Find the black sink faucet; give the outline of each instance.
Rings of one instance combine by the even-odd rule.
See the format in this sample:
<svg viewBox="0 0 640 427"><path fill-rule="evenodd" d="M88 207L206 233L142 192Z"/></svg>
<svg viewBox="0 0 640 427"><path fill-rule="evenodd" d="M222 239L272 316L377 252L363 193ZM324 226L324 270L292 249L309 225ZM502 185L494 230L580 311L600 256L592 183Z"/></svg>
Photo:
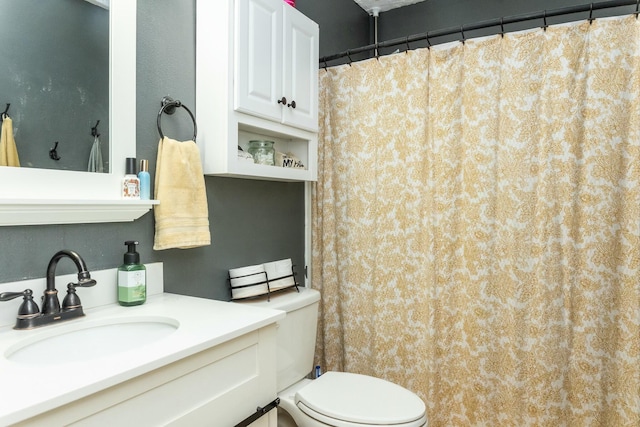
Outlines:
<svg viewBox="0 0 640 427"><path fill-rule="evenodd" d="M75 287L89 287L95 285L96 281L92 279L84 261L80 255L76 252L71 250L61 250L52 257L48 265L46 275L46 288L44 292L42 309L41 314L50 314L57 313L61 311L59 300L57 296L58 291L55 286L55 271L58 263L62 258L67 257L71 259L76 265L78 272L78 283L72 287L75 294ZM73 290L69 287L68 291ZM63 304L63 308L67 308Z"/></svg>
<svg viewBox="0 0 640 427"><path fill-rule="evenodd" d="M61 250L52 257L47 267L46 280L46 288L43 296L42 311L39 310L37 304L33 301L32 290L28 289L22 292L8 292L0 293L0 301L7 301L22 296L24 300L19 309L15 329L30 329L59 321L72 319L78 317L85 316L80 301L75 291L76 287L93 287L97 282L92 279L84 261L79 254L71 250ZM70 258L76 265L78 272L78 283L68 283L67 292L61 308L55 285L55 272L58 262L65 257Z"/></svg>

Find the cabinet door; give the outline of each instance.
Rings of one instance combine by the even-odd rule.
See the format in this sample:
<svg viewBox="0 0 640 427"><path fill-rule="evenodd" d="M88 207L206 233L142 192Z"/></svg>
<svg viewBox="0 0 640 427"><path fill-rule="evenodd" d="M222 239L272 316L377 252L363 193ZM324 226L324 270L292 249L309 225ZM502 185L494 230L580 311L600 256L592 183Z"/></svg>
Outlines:
<svg viewBox="0 0 640 427"><path fill-rule="evenodd" d="M250 427L277 427L278 423L277 422L277 410L275 409L269 413L254 422L254 423L250 424Z"/></svg>
<svg viewBox="0 0 640 427"><path fill-rule="evenodd" d="M283 54L284 62L283 86L285 95L288 101L287 105L283 109L283 123L316 132L318 128L318 112L317 107L318 91L319 29L318 25L290 6L284 4L284 50Z"/></svg>
<svg viewBox="0 0 640 427"><path fill-rule="evenodd" d="M255 115L279 122L282 116L282 106L277 102L283 97L282 82L282 34L283 10L281 1L267 0L237 0L235 18L235 94L235 110Z"/></svg>

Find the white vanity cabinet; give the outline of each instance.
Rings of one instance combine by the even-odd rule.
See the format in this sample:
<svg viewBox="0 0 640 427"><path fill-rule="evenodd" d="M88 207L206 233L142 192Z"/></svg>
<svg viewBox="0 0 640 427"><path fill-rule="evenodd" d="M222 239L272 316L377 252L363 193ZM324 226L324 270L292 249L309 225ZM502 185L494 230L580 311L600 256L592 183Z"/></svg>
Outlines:
<svg viewBox="0 0 640 427"><path fill-rule="evenodd" d="M92 394L38 416L17 424L19 426L120 426L234 426L253 414L258 406L264 407L276 399L275 323L222 344L205 350L114 386ZM273 409L252 423L250 427L277 427L277 410ZM74 366L70 366L70 376Z"/></svg>
<svg viewBox="0 0 640 427"><path fill-rule="evenodd" d="M198 125L198 139L205 174L289 181L315 181L317 176L318 84L318 25L282 0L197 0L196 108ZM238 146L247 151L251 139L271 140L275 142L275 150L284 153L291 153L304 163L304 169L260 165L238 158Z"/></svg>

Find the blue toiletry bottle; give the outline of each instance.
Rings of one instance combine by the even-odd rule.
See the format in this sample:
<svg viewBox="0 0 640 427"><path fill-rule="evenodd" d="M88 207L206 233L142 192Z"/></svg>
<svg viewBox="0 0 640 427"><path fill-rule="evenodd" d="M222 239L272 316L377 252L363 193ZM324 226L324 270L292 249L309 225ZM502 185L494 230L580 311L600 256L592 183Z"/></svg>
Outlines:
<svg viewBox="0 0 640 427"><path fill-rule="evenodd" d="M140 161L140 171L138 177L140 184L140 200L150 200L150 175L148 171L148 160L144 159Z"/></svg>

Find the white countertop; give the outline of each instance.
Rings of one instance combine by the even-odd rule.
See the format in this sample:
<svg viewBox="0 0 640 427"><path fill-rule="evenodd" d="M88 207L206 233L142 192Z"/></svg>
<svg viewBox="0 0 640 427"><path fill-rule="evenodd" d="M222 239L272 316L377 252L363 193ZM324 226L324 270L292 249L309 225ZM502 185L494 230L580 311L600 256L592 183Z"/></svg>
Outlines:
<svg viewBox="0 0 640 427"><path fill-rule="evenodd" d="M0 328L0 425L13 424L115 385L173 362L228 341L273 323L285 317L285 313L281 311L206 299L164 293L150 296L144 305L123 308L115 303L85 310L85 317L35 329L17 331L7 326ZM176 320L180 323L176 331L157 341L109 356L52 365L42 364L26 364L8 360L4 356L7 350L22 340L51 335L72 324L78 325L82 322L101 322L107 319L124 319L138 316L145 317L159 316ZM42 354L44 361L48 354Z"/></svg>

